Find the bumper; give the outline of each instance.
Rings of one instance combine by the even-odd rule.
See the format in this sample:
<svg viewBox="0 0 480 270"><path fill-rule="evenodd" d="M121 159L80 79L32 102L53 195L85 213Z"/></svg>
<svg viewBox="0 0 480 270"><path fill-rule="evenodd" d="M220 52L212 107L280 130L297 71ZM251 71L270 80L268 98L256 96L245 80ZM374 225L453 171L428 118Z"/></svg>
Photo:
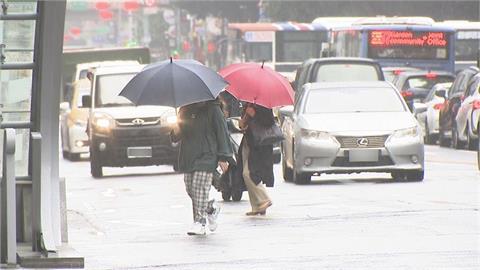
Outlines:
<svg viewBox="0 0 480 270"><path fill-rule="evenodd" d="M107 134L101 134L97 133L93 135L92 148L98 157L97 159L102 163L102 166L120 167L127 166L140 166L161 165L166 164L170 165L176 163L178 158L178 148L176 144L172 144L170 140L171 127L162 127L157 126L153 127L117 128L112 130ZM140 147L151 149L151 157L133 157L128 154L129 149Z"/></svg>
<svg viewBox="0 0 480 270"><path fill-rule="evenodd" d="M69 147L70 153L88 153L89 151L89 140L88 136L86 132L86 127L78 126L74 125L68 129L69 134Z"/></svg>
<svg viewBox="0 0 480 270"><path fill-rule="evenodd" d="M306 140L297 141L296 146L296 168L297 172L319 173L348 173L371 172L387 172L387 173L405 170L424 170L424 149L423 140L419 137L392 142L387 141L383 147L373 148L341 148L339 143L326 141L322 143ZM359 159L353 157L354 152L357 156L360 151L360 155L366 152L377 155L378 160Z"/></svg>

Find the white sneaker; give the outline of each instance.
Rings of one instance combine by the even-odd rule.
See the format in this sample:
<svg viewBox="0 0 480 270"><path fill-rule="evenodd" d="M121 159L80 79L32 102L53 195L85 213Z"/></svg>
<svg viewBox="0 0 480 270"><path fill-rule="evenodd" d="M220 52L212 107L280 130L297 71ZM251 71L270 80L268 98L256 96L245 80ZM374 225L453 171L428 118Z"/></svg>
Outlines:
<svg viewBox="0 0 480 270"><path fill-rule="evenodd" d="M215 205L213 209L214 209L212 213L207 215L208 225L209 230L212 232L216 230L218 226L218 225L216 221L220 212L221 208L219 205Z"/></svg>
<svg viewBox="0 0 480 270"><path fill-rule="evenodd" d="M187 232L188 235L204 235L206 234L205 225L202 224L198 222L195 222L192 226Z"/></svg>

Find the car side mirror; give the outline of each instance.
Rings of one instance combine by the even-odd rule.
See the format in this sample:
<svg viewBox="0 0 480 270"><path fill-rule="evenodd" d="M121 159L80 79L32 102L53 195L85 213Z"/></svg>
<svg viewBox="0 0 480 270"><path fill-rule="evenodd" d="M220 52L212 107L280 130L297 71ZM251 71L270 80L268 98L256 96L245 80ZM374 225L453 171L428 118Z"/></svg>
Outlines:
<svg viewBox="0 0 480 270"><path fill-rule="evenodd" d="M283 107L279 110L280 116L283 118L288 117L292 117L294 109L295 108L291 105Z"/></svg>
<svg viewBox="0 0 480 270"><path fill-rule="evenodd" d="M426 104L422 103L415 103L414 102L413 107L414 114L419 114L427 111L428 106Z"/></svg>
<svg viewBox="0 0 480 270"><path fill-rule="evenodd" d="M442 98L446 98L446 90L442 89L435 92L436 97L437 96Z"/></svg>
<svg viewBox="0 0 480 270"><path fill-rule="evenodd" d="M91 98L91 96L89 95L85 95L83 96L82 97L82 107L85 108L90 108L92 103Z"/></svg>
<svg viewBox="0 0 480 270"><path fill-rule="evenodd" d="M70 104L67 102L64 102L60 103L60 112L64 113L69 110L70 110Z"/></svg>

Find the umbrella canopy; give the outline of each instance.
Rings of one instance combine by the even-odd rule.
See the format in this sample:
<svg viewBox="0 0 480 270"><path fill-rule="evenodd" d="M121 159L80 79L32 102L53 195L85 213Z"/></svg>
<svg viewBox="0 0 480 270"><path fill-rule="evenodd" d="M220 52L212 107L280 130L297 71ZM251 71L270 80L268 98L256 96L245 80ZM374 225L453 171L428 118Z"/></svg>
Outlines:
<svg viewBox="0 0 480 270"><path fill-rule="evenodd" d="M119 94L125 97L137 105L159 105L177 107L208 100L214 100L219 94L228 84L219 74L209 68L198 62L193 60L174 60L170 60L148 65L142 71L135 75Z"/></svg>
<svg viewBox="0 0 480 270"><path fill-rule="evenodd" d="M244 101L250 102L270 108L287 105L292 105L294 100L294 92L289 82L285 77L268 67L255 63L239 63L230 65L219 71L219 72L230 84L226 90L238 99Z"/></svg>

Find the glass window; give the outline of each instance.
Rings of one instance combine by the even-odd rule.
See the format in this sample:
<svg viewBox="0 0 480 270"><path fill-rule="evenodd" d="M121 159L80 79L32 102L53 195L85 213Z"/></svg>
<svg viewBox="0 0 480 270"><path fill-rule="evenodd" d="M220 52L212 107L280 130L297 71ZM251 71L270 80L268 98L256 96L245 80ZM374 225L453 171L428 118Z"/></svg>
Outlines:
<svg viewBox="0 0 480 270"><path fill-rule="evenodd" d="M326 64L322 65L318 68L316 78L316 82L323 82L346 81L379 81L379 76L376 67L371 65L359 64L341 63L336 64Z"/></svg>
<svg viewBox="0 0 480 270"><path fill-rule="evenodd" d="M322 89L310 91L305 103L304 113L308 114L327 113L342 113L365 112L401 112L406 111L400 98L393 88L336 88L334 89Z"/></svg>
<svg viewBox="0 0 480 270"><path fill-rule="evenodd" d="M35 21L27 20L29 21L0 21L0 31L3 31L3 36L0 36L1 42L6 45L5 50L5 63L29 62L33 62L33 54L35 25Z"/></svg>
<svg viewBox="0 0 480 270"><path fill-rule="evenodd" d="M302 62L309 58L313 58L320 57L321 49L321 36L326 36L326 34L321 32L311 31L287 31L283 32L276 32L276 61L283 62Z"/></svg>
<svg viewBox="0 0 480 270"><path fill-rule="evenodd" d="M455 49L456 61L477 61L478 53L480 49L480 31L457 31L457 37L455 45Z"/></svg>
<svg viewBox="0 0 480 270"><path fill-rule="evenodd" d="M431 89L435 84L440 83L453 82L455 78L448 76L437 76L433 77L421 76L412 76L407 79L402 89L403 90L407 90L412 88L416 88Z"/></svg>
<svg viewBox="0 0 480 270"><path fill-rule="evenodd" d="M245 53L246 61L248 61L259 62L264 60L267 61L272 61L272 43L268 42L251 42L249 43L245 43Z"/></svg>
<svg viewBox="0 0 480 270"><path fill-rule="evenodd" d="M135 75L135 73L122 73L124 74L101 75L96 77L96 94L95 92L96 101L95 103L97 107L118 106L130 106L132 103L126 98L122 96L119 96L119 94L126 85Z"/></svg>

